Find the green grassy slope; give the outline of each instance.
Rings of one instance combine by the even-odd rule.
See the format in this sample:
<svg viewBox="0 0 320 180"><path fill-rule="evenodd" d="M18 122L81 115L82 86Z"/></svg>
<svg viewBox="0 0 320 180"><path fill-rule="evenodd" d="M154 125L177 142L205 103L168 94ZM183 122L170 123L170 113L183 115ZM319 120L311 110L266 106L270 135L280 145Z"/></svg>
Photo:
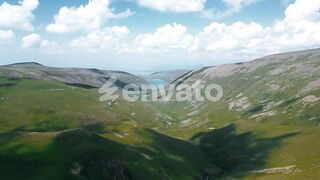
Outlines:
<svg viewBox="0 0 320 180"><path fill-rule="evenodd" d="M213 117L205 127L197 127L193 126L170 128L161 125L157 126L158 121L154 120L155 108L141 103L131 104L119 100L118 105L109 107L97 100L99 96L96 89L81 89L53 82L33 80L15 80L1 79L1 94L2 100L0 104L1 117L0 152L0 176L6 179L87 179L99 179L116 177L118 179L147 179L151 177L158 179L168 178L173 179L201 179L216 174L222 178L241 177L265 177L264 174L253 174L248 171L255 169L262 169L270 167L278 167L295 164L299 170L308 171L308 175L317 175L317 160L319 143L315 138L319 136L317 128L306 126L296 126L280 125L270 122L258 122L247 120L230 121L229 125L224 121L219 122ZM157 132L149 128L159 127ZM298 173L297 178L307 176ZM209 130L208 127L215 127L217 130ZM131 116L130 112L136 112L136 116ZM302 151L305 147L311 147L307 150ZM21 169L19 173L15 173L17 169ZM284 157L278 155L284 153Z"/></svg>

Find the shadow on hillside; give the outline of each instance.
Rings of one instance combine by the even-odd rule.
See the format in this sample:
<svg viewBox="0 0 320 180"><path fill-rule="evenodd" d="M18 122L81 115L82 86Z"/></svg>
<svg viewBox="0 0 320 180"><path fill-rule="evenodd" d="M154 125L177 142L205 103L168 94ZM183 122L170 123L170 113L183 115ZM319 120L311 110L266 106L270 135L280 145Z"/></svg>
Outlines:
<svg viewBox="0 0 320 180"><path fill-rule="evenodd" d="M57 133L55 132L31 132L23 131L24 127L22 127L17 130L13 130L5 133L0 133L0 175L1 179L76 179L117 179L121 180L132 179L131 175L122 158L128 154L128 157L133 156L127 152L126 146L106 139L96 133L83 128L68 130ZM44 136L52 136L46 139L48 144L43 147L37 147L37 141ZM91 126L85 128L92 128L95 130L100 130L100 125L95 125L95 127ZM34 137L25 139L26 134Z"/></svg>
<svg viewBox="0 0 320 180"><path fill-rule="evenodd" d="M263 168L268 158L268 156L271 150L280 146L282 141L286 139L294 136L299 133L291 133L271 138L260 138L251 132L236 134L236 125L230 125L223 128L208 132L201 133L197 134L191 138L191 141L195 143L198 148L202 151L209 160L211 164L215 165L217 167L214 169L207 169L205 173L206 176L238 176L250 170L254 170L258 169Z"/></svg>
<svg viewBox="0 0 320 180"><path fill-rule="evenodd" d="M0 83L0 88L6 88L13 87L17 85L16 83Z"/></svg>
<svg viewBox="0 0 320 180"><path fill-rule="evenodd" d="M127 145L104 138L102 134L110 132L103 130L103 125L99 123L78 129L64 132L56 136L45 154L50 154L57 161L63 162L68 169L68 172L64 172L66 178L70 169L76 170L78 165L82 168L80 174L75 177L84 177L88 179L115 179L119 180L134 179L179 179L184 179L192 177L195 179L201 179L201 172L203 168L207 167L208 162L202 154L200 150L192 144L188 142L167 136L150 129L142 129L136 130L136 134L131 134L143 141L146 139L151 139L151 144L147 143L143 143L136 145Z"/></svg>
<svg viewBox="0 0 320 180"><path fill-rule="evenodd" d="M143 136L151 138L152 142L147 149L138 149L142 152L149 155L153 158L154 162L158 163L159 169L156 170L161 174L163 179L191 179L189 178L197 179L201 179L203 169L209 166L209 162L201 151L193 144L187 141L168 136L151 129L145 129L141 135L143 138Z"/></svg>
<svg viewBox="0 0 320 180"><path fill-rule="evenodd" d="M100 133L104 133L102 124L97 123L82 128L64 131L53 136L50 143L43 149L29 148L28 142L21 143L21 138L23 138L23 133L14 131L2 134L0 134L0 146L9 148L0 148L0 177L7 179L33 178L50 179L146 179L199 179L216 178L237 175L249 170L262 168L266 162L269 153L272 149L280 146L282 140L294 136L294 133L272 138L262 139L257 137L250 132L241 134L236 134L236 127L232 125L212 131L198 134L191 138L192 143L165 135L150 129L139 129L131 136L142 140L140 144L136 145L129 145L104 138ZM19 174L15 172L19 169ZM13 141L16 142L9 146ZM144 141L148 138L148 142Z"/></svg>
<svg viewBox="0 0 320 180"><path fill-rule="evenodd" d="M46 166L43 163L35 158L33 158L39 154L34 152L29 152L25 154L20 153L27 149L29 145L28 142L23 142L24 134L23 132L26 126L21 126L16 128L9 131L0 133L0 179L27 179L31 177L34 173L36 168Z"/></svg>
<svg viewBox="0 0 320 180"><path fill-rule="evenodd" d="M21 133L19 132L25 128L25 126L20 126L18 127L17 127L11 130L5 132L1 132L0 135L0 147L4 147L10 143L11 142L17 141L20 137L21 139ZM11 148L18 149L19 149L20 146L21 148L21 145L17 144L11 145Z"/></svg>

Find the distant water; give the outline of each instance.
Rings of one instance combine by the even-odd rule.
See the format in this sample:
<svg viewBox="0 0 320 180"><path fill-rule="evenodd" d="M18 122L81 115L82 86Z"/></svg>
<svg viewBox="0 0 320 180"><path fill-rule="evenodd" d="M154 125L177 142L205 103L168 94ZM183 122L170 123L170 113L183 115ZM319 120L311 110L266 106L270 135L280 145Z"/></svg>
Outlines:
<svg viewBox="0 0 320 180"><path fill-rule="evenodd" d="M160 86L158 85L162 86L160 85L165 86L168 84L166 81L165 81L161 79L148 79L148 82L155 85Z"/></svg>

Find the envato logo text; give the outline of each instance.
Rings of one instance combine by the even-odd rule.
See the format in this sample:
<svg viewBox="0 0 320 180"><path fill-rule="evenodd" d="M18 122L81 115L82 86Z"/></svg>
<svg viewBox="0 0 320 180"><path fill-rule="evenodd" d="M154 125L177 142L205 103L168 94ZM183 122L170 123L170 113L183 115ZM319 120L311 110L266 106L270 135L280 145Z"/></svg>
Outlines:
<svg viewBox="0 0 320 180"><path fill-rule="evenodd" d="M117 100L121 95L124 100L132 102L140 100L141 101L160 101L164 102L175 101L182 102L189 101L202 101L209 100L207 101L217 102L221 100L223 96L223 90L221 86L217 84L206 84L202 81L198 80L191 82L186 82L178 84L170 84L167 88L162 85L152 85L148 84L139 86L132 84L128 84L121 88L121 89L117 87L117 78L112 77L99 89L99 93L103 95L98 99L102 102L111 101Z"/></svg>

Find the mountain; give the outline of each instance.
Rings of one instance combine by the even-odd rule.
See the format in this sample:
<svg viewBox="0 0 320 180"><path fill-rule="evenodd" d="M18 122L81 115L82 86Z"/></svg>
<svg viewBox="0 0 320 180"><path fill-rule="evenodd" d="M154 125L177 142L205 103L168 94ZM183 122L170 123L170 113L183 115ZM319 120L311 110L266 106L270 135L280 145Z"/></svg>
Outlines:
<svg viewBox="0 0 320 180"><path fill-rule="evenodd" d="M67 68L56 68L46 67L37 63L21 63L0 67L0 177L4 179L181 179L317 179L320 175L320 143L318 139L320 132L320 49L309 50L271 55L248 62L207 67L191 71L174 71L156 73L147 78L138 77L129 73L91 69ZM200 80L205 87L215 83L222 87L224 95L220 101L214 102L208 100L200 101L195 99L185 102L171 101L167 102L159 101L154 102L144 101L129 102L122 98L112 102L100 102L98 89L110 76L116 76L122 82L140 84L147 82L149 78L162 79L175 87L179 85L190 85ZM172 95L177 95L180 91L176 89Z"/></svg>
<svg viewBox="0 0 320 180"><path fill-rule="evenodd" d="M139 84L146 83L145 80L129 73L117 71L108 71L95 69L73 68L61 68L47 67L35 62L28 62L24 63L18 63L4 66L0 66L0 76L10 78L15 78L19 79L23 78L43 80L48 80L60 82L68 84L78 85L82 85L88 87L96 87L94 88L100 87L111 77L116 77L120 81L126 84Z"/></svg>
<svg viewBox="0 0 320 180"><path fill-rule="evenodd" d="M199 114L209 114L204 112L211 110L211 114L216 109L220 114L223 106L223 114L233 114L233 118L238 118L245 117L257 120L269 119L275 119L284 123L295 120L302 122L306 119L312 119L308 123L320 124L319 114L317 112L319 99L320 81L320 49L303 51L279 54L263 57L250 62L215 66L189 72L176 79L173 83L184 83L189 84L197 80L202 80L206 86L210 84L216 84L221 85L224 91L224 98L220 101L216 103L202 102L193 101L186 105L182 114L187 114L191 111L200 111ZM176 109L169 108L174 112L181 110L178 105ZM179 119L187 118L189 116L183 116ZM280 117L288 116L284 119Z"/></svg>

